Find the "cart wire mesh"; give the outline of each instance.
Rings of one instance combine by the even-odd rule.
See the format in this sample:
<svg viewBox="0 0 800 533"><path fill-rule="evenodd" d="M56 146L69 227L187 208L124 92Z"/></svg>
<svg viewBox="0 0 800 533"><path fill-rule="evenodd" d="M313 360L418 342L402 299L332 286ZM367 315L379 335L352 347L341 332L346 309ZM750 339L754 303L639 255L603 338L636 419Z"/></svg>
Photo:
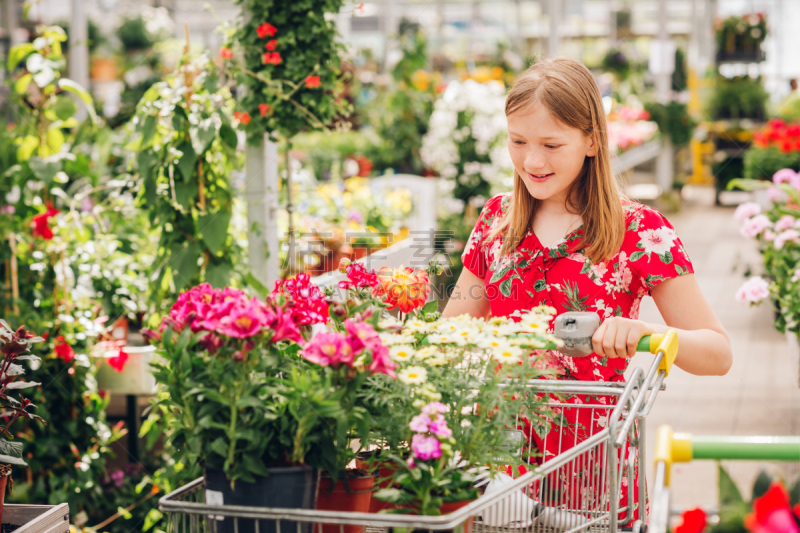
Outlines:
<svg viewBox="0 0 800 533"><path fill-rule="evenodd" d="M663 385L665 371L658 369L665 354L659 352L648 372L636 367L627 383L531 380L527 385L531 395L539 404L545 397L546 407L536 421L518 419L518 427L527 428L525 439L539 450L539 454L529 453L531 470L515 479L502 474L489 482L478 499L453 512L438 516L423 516L407 514L362 513L227 505L207 502L203 478L199 478L160 499L159 508L167 517L167 533L332 533L364 533L456 530L461 533L539 533L616 532L621 527L638 533L645 519L636 513L634 501L645 510L646 494L644 470L638 467L645 462L644 428L644 421ZM581 432L566 426L565 421L589 421ZM534 436L536 427L547 428Z"/></svg>

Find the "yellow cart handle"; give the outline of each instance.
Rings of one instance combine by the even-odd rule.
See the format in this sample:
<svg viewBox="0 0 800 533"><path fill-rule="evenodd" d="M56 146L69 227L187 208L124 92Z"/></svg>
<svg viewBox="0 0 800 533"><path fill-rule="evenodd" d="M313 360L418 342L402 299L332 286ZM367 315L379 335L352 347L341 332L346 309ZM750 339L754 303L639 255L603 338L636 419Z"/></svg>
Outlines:
<svg viewBox="0 0 800 533"><path fill-rule="evenodd" d="M665 334L654 334L642 337L639 342L637 347L637 351L642 352L648 352L653 354L657 354L663 351L664 356L659 366L659 370L663 370L667 376L671 368L677 355L678 347L678 336L676 330L670 329Z"/></svg>

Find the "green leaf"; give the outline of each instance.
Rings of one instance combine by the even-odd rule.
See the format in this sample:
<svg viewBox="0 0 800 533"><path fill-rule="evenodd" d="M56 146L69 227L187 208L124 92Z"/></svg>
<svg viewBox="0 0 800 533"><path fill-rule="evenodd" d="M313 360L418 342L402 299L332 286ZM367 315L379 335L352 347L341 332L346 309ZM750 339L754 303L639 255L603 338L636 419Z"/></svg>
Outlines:
<svg viewBox="0 0 800 533"><path fill-rule="evenodd" d="M800 504L800 476L796 481L789 491L790 504L793 506Z"/></svg>
<svg viewBox="0 0 800 533"><path fill-rule="evenodd" d="M26 92L29 85L32 80L32 74L28 73L20 77L14 84L14 91L18 94L23 94Z"/></svg>
<svg viewBox="0 0 800 533"><path fill-rule="evenodd" d="M96 122L97 117L95 111L92 97L86 89L75 81L65 78L58 79L58 85L61 89L72 93L79 97L84 104L93 122Z"/></svg>
<svg viewBox="0 0 800 533"><path fill-rule="evenodd" d="M31 43L25 43L12 47L9 53L7 63L7 69L9 72L13 72L19 63L29 54L35 51L35 46Z"/></svg>
<svg viewBox="0 0 800 533"><path fill-rule="evenodd" d="M674 267L676 271L676 272L679 276L682 275L686 274L688 272L688 268L686 268L676 264Z"/></svg>
<svg viewBox="0 0 800 533"><path fill-rule="evenodd" d="M663 255L659 255L660 258L664 264L669 264L673 261L673 257L670 251L666 251Z"/></svg>
<svg viewBox="0 0 800 533"><path fill-rule="evenodd" d="M77 106L74 100L70 97L62 95L58 95L54 104L50 108L55 114L59 120L64 121L73 116L77 110Z"/></svg>
<svg viewBox="0 0 800 533"><path fill-rule="evenodd" d="M202 235L203 240L211 252L215 254L219 252L224 246L228 236L228 230L231 217L231 210L223 209L216 213L203 215L198 217L198 229Z"/></svg>
<svg viewBox="0 0 800 533"><path fill-rule="evenodd" d="M514 278L510 278L505 280L499 285L500 292L505 296L510 298L511 292L511 287L513 279Z"/></svg>
<svg viewBox="0 0 800 533"><path fill-rule="evenodd" d="M428 302L424 305L420 311L420 316L423 316L428 313L433 313L438 311L438 303L437 299L432 301Z"/></svg>
<svg viewBox="0 0 800 533"><path fill-rule="evenodd" d="M222 264L210 265L208 266L206 272L205 281L215 288L224 288L230 284L231 265L227 263L220 263Z"/></svg>
<svg viewBox="0 0 800 533"><path fill-rule="evenodd" d="M191 208L197 195L197 186L193 183L177 182L175 185L175 196L178 203L180 204L184 211L189 211Z"/></svg>
<svg viewBox="0 0 800 533"><path fill-rule="evenodd" d="M195 153L202 154L217 135L217 123L210 117L202 121L195 127L190 127L190 136Z"/></svg>
<svg viewBox="0 0 800 533"><path fill-rule="evenodd" d="M51 160L43 159L37 156L33 156L28 162L31 169L36 178L44 182L48 185L51 185L57 172L61 170L61 162Z"/></svg>
<svg viewBox="0 0 800 533"><path fill-rule="evenodd" d="M545 279L541 278L543 279L538 279L534 284L534 290L537 292L542 291L546 289L546 283Z"/></svg>
<svg viewBox="0 0 800 533"><path fill-rule="evenodd" d="M145 518L142 531L145 532L149 530L159 522L163 516L162 512L156 508L152 508L148 513Z"/></svg>
<svg viewBox="0 0 800 533"><path fill-rule="evenodd" d="M490 283L494 283L499 281L511 270L512 266L510 265L502 269L503 270L494 271L492 276L490 280Z"/></svg>
<svg viewBox="0 0 800 533"><path fill-rule="evenodd" d="M186 247L179 247L176 254L174 249L170 261L174 275L174 282L177 291L181 290L194 281L200 269L198 262L200 255L200 247L197 242L192 242Z"/></svg>
<svg viewBox="0 0 800 533"><path fill-rule="evenodd" d="M253 272L248 272L244 278L247 284L255 290L262 298L266 298L270 292L264 284L259 281L252 273Z"/></svg>
<svg viewBox="0 0 800 533"><path fill-rule="evenodd" d="M183 176L185 181L189 182L195 172L196 168L197 156L190 142L183 142L178 148L183 154L178 163L178 168Z"/></svg>
<svg viewBox="0 0 800 533"><path fill-rule="evenodd" d="M645 252L640 251L636 251L630 255L630 261L633 262L637 261L642 258L645 254Z"/></svg>
<svg viewBox="0 0 800 533"><path fill-rule="evenodd" d="M718 471L719 501L720 507L734 504L743 503L744 501L739 490L726 470L720 465L718 465Z"/></svg>
<svg viewBox="0 0 800 533"><path fill-rule="evenodd" d="M21 459L23 451L23 446L21 442L11 442L4 439L0 439L0 454L6 455L14 457Z"/></svg>
<svg viewBox="0 0 800 533"><path fill-rule="evenodd" d="M22 466L27 466L27 463L21 459L8 455L0 454L0 464L12 464Z"/></svg>
<svg viewBox="0 0 800 533"><path fill-rule="evenodd" d="M765 471L761 470L759 473L754 483L752 491L752 500L759 498L765 494L775 479Z"/></svg>
<svg viewBox="0 0 800 533"><path fill-rule="evenodd" d="M148 115L145 120L141 128L142 135L141 148L143 149L149 147L156 130L157 122L156 116L152 115Z"/></svg>
<svg viewBox="0 0 800 533"><path fill-rule="evenodd" d="M17 150L17 161L22 162L27 161L38 147L39 146L39 142L37 137L33 135L27 135L21 141Z"/></svg>
<svg viewBox="0 0 800 533"><path fill-rule="evenodd" d="M223 142L233 149L237 148L238 142L237 135L233 128L227 123L223 123L220 128L219 134Z"/></svg>

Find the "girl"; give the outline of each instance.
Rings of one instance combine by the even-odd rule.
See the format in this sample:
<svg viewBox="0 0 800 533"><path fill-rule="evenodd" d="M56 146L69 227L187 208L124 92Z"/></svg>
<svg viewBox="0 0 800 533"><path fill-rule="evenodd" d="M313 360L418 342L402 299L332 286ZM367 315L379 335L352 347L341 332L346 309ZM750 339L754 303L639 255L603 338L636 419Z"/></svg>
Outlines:
<svg viewBox="0 0 800 533"><path fill-rule="evenodd" d="M574 60L562 58L536 63L517 79L507 96L508 146L515 171L513 192L499 194L487 202L461 256L465 267L443 315L504 316L546 303L560 313L571 311L595 311L603 322L592 338L594 353L591 357L572 359L552 351L546 359L562 379L589 381L624 381L624 372L641 336L677 329L680 342L675 364L689 373L700 375L723 375L730 369L732 358L729 338L697 284L689 258L670 223L658 211L624 199L611 170L606 121L599 90L589 70ZM651 294L667 325L638 321L640 300ZM542 456L558 453L537 441ZM545 439L557 443L560 438Z"/></svg>

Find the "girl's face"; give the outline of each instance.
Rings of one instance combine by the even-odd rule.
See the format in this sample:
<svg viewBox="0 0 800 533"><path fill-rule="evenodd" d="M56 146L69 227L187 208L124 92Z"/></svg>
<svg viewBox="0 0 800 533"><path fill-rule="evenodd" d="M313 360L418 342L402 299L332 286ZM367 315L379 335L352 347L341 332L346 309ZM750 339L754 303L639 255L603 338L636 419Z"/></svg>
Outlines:
<svg viewBox="0 0 800 533"><path fill-rule="evenodd" d="M565 205L567 192L570 186L578 176L584 164L585 158L595 156L597 151L593 139L578 129L570 127L560 122L543 106L536 103L527 108L508 117L509 150L514 167L531 195L545 204Z"/></svg>

